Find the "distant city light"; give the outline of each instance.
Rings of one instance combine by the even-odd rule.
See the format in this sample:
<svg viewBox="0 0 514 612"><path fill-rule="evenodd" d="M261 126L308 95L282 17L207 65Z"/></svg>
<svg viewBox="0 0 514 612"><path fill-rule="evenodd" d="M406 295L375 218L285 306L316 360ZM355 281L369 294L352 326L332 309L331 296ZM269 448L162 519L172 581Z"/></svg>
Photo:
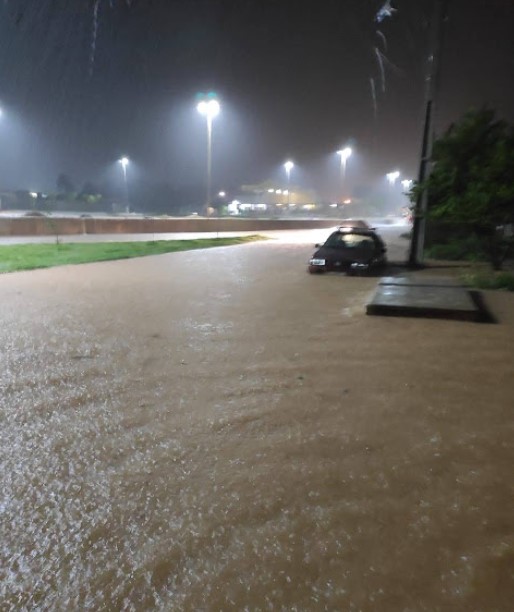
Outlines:
<svg viewBox="0 0 514 612"><path fill-rule="evenodd" d="M218 196L222 198L226 196L226 193L224 191L220 191L218 194Z"/></svg>
<svg viewBox="0 0 514 612"><path fill-rule="evenodd" d="M282 194L282 190L280 189L278 189L274 192L277 194Z"/></svg>
<svg viewBox="0 0 514 612"><path fill-rule="evenodd" d="M343 204L351 204L352 202L352 200L351 199L347 199L343 201Z"/></svg>
<svg viewBox="0 0 514 612"><path fill-rule="evenodd" d="M237 200L233 200L232 202L228 204L227 208L229 213L232 214L238 214L239 212L239 206L240 202Z"/></svg>
<svg viewBox="0 0 514 612"><path fill-rule="evenodd" d="M268 189L268 191L267 189L268 193L275 193L275 190L273 189Z"/></svg>
<svg viewBox="0 0 514 612"><path fill-rule="evenodd" d="M122 166L125 170L129 163L130 163L128 158L126 157L122 157L122 158L117 161L122 165Z"/></svg>

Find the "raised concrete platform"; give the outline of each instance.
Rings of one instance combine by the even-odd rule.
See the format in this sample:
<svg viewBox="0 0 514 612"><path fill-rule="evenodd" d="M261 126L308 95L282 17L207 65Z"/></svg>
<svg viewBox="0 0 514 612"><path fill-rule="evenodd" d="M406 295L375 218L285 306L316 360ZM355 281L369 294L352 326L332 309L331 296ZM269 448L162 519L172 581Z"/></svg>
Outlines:
<svg viewBox="0 0 514 612"><path fill-rule="evenodd" d="M483 313L470 292L456 280L452 278L413 274L408 276L390 277L385 277L380 280L374 296L366 306L367 315L436 318L479 322L484 320Z"/></svg>

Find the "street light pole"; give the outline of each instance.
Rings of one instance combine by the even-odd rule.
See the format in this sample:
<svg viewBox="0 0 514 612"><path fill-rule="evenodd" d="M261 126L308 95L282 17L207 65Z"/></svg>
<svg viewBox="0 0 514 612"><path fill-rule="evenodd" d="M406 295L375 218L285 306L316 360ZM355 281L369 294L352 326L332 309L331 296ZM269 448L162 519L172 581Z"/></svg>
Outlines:
<svg viewBox="0 0 514 612"><path fill-rule="evenodd" d="M125 196L125 200L126 212L129 212L129 194L128 185L127 168L129 164L129 160L127 157L123 157L119 160L118 160L122 167L123 174L124 180Z"/></svg>
<svg viewBox="0 0 514 612"><path fill-rule="evenodd" d="M435 5L432 26L432 38L427 65L425 115L423 130L418 183L423 183L430 173L430 160L432 156L432 151L434 136L434 109L440 70L440 59L444 30L443 26L446 19L450 0L435 0ZM412 231L412 236L407 265L412 268L418 268L423 265L424 246L426 225L426 217L428 209L428 196L426 188L417 198L414 209L414 217Z"/></svg>
<svg viewBox="0 0 514 612"><path fill-rule="evenodd" d="M207 177L205 213L208 216L211 200L212 165L212 121L220 113L220 103L215 99L211 98L211 99L198 102L197 109L199 113L206 117L207 131Z"/></svg>
<svg viewBox="0 0 514 612"><path fill-rule="evenodd" d="M348 158L352 155L352 150L349 146L343 149L336 152L340 157L341 163L340 167L341 175L341 181L343 187L344 185L346 173L346 166Z"/></svg>
<svg viewBox="0 0 514 612"><path fill-rule="evenodd" d="M294 167L294 163L291 161L287 161L284 163L284 167L286 171L287 179L287 205L289 209L290 203L290 175L291 171Z"/></svg>
<svg viewBox="0 0 514 612"><path fill-rule="evenodd" d="M211 194L212 172L212 117L209 113L207 116L207 176L206 199L206 206L207 214L211 203Z"/></svg>

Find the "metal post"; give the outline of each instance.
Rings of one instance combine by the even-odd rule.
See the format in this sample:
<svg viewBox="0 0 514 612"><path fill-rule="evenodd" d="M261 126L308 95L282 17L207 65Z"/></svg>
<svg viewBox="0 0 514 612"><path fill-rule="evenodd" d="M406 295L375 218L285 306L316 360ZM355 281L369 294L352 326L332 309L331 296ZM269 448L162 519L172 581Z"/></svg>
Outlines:
<svg viewBox="0 0 514 612"><path fill-rule="evenodd" d="M207 182L206 205L206 214L208 217L211 201L211 185L212 163L212 117L207 114Z"/></svg>
<svg viewBox="0 0 514 612"><path fill-rule="evenodd" d="M126 164L122 164L124 179L125 195L125 199L126 211L128 214L129 210L129 198L128 181Z"/></svg>

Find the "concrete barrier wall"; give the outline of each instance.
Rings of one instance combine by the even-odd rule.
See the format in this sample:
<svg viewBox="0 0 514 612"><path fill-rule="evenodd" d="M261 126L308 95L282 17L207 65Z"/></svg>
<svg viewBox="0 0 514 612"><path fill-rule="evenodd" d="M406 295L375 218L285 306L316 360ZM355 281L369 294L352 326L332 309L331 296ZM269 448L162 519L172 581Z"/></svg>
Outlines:
<svg viewBox="0 0 514 612"><path fill-rule="evenodd" d="M43 217L20 217L18 218L0 218L0 236L32 236L55 235L106 234L172 233L189 232L254 232L275 230L323 228L332 227L337 224L337 220L332 219L306 220L240 219L222 218L203 219L187 218L171 218L167 219L157 218L65 218Z"/></svg>

